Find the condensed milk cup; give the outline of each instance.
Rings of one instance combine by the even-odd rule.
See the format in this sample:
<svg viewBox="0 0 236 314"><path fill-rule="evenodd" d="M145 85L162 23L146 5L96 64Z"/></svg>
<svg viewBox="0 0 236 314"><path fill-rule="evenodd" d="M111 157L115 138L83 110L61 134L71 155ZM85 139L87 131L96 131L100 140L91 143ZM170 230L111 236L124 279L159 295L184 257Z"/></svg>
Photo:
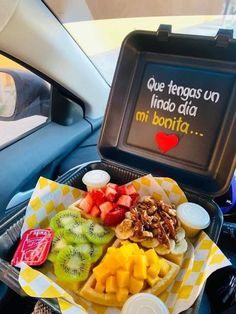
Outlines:
<svg viewBox="0 0 236 314"><path fill-rule="evenodd" d="M181 223L183 228L185 229L186 234L189 238L193 238L194 237L202 230L208 227L210 223L210 217L207 211L201 206L195 203L187 202L182 204L177 207L177 216Z"/></svg>
<svg viewBox="0 0 236 314"><path fill-rule="evenodd" d="M121 311L121 314L169 314L169 311L164 303L157 297L152 294L148 293L139 293L130 297L125 303Z"/></svg>
<svg viewBox="0 0 236 314"><path fill-rule="evenodd" d="M88 172L83 176L82 181L86 186L87 187L87 191L92 191L90 190L101 188L105 186L110 180L110 176L106 171L102 170L93 170Z"/></svg>

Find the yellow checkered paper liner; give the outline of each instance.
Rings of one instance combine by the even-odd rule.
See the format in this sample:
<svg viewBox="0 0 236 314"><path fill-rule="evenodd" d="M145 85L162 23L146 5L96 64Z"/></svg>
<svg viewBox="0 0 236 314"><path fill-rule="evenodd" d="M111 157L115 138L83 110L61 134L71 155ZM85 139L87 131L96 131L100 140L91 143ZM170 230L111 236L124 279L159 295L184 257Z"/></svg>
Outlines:
<svg viewBox="0 0 236 314"><path fill-rule="evenodd" d="M81 305L75 303L73 299L68 293L46 276L38 271L30 267L26 264L22 262L20 268L19 282L22 288L26 294L32 297L49 298L57 298L59 303L60 309L63 314L82 314L86 313L86 312Z"/></svg>
<svg viewBox="0 0 236 314"><path fill-rule="evenodd" d="M27 230L33 228L39 227L44 228L48 227L50 219L58 212L67 208L71 204L84 195L84 191L78 189L73 187L55 182L50 180L43 177L40 177L38 181L26 210L26 213L23 226L21 231L21 235Z"/></svg>
<svg viewBox="0 0 236 314"><path fill-rule="evenodd" d="M216 270L225 266L230 265L230 263L219 249L209 237L203 231L197 241L194 247L189 243L189 247L184 259L181 269L175 281L160 296L162 300L166 303L171 313L177 314L191 306L197 298L206 279L210 274ZM60 308L63 314L71 314L84 313L83 307L90 314L119 314L121 309L105 307L88 302L69 290L65 291L56 283L56 279L51 270L51 266L47 268L47 263L41 268L41 272L22 263L20 272L19 281L21 286L26 293L31 296L41 298L58 298ZM40 178L37 184L26 211L25 221L22 229L22 233L30 228L44 227L48 227L49 221L57 212L65 209L84 195L84 191L79 190L66 185L59 184L50 180L44 178ZM157 199L162 200L167 203L172 203L177 206L187 200L184 194L175 181L169 178L155 178L150 175L148 175L132 181L140 196L150 195Z"/></svg>
<svg viewBox="0 0 236 314"><path fill-rule="evenodd" d="M177 314L191 307L199 295L206 280L212 273L218 269L231 265L229 261L213 241L208 236L203 230L194 246L190 243L188 243L188 250L185 255L183 263L175 281L159 296L166 304L171 314Z"/></svg>

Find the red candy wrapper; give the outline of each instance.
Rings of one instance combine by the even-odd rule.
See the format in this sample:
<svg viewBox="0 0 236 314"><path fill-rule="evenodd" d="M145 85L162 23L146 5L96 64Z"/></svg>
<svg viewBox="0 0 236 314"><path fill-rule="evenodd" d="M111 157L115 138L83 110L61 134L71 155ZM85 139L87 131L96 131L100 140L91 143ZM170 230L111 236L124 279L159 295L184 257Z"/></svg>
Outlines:
<svg viewBox="0 0 236 314"><path fill-rule="evenodd" d="M21 262L25 262L28 265L33 266L37 266L43 264L47 258L51 245L53 237L53 233L52 229L42 229L36 228L38 229L29 229L24 233L16 251L12 260L10 264L14 266Z"/></svg>

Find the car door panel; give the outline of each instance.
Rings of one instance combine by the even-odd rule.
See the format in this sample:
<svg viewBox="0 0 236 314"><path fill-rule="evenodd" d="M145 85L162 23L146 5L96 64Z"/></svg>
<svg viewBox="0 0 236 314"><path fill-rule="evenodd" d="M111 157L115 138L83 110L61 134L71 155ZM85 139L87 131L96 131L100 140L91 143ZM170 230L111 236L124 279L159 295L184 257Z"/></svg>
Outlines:
<svg viewBox="0 0 236 314"><path fill-rule="evenodd" d="M11 199L16 193L24 191L30 188L30 182L35 183L34 181L41 175L45 174L45 168L49 172L47 166L54 163L54 168L69 153L91 134L91 124L81 118L81 120L69 126L63 126L53 122L49 123L45 126L1 151L0 158L0 163L1 167L0 176L1 187L0 192L0 220L6 214L5 209Z"/></svg>

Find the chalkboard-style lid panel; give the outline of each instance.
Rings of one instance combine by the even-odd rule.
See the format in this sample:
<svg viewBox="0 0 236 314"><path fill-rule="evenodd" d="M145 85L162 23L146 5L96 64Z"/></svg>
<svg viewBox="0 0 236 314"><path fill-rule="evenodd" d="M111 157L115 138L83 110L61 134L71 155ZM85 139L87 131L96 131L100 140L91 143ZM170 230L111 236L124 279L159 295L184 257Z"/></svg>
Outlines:
<svg viewBox="0 0 236 314"><path fill-rule="evenodd" d="M130 167L140 169L158 175L171 177L186 187L198 193L214 196L222 194L228 189L235 167L236 128L235 124L236 116L236 42L232 37L232 30L220 30L215 37L198 36L177 34L171 33L171 27L167 25L162 25L157 32L137 31L130 33L125 39L122 45L112 86L99 143L99 149L103 159L123 164Z"/></svg>

